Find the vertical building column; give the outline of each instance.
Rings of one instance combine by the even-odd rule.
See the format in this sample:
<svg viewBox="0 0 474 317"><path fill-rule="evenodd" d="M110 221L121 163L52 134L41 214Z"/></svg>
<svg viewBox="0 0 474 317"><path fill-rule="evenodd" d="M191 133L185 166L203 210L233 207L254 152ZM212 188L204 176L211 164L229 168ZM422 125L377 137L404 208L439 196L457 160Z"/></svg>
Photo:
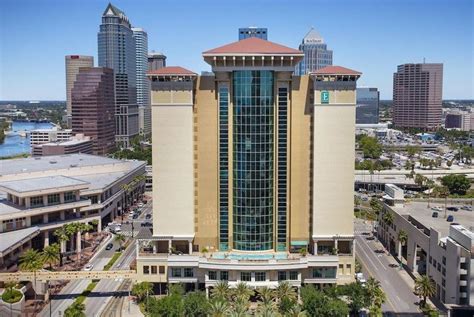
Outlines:
<svg viewBox="0 0 474 317"><path fill-rule="evenodd" d="M97 231L99 234L102 230L102 222L101 218L98 219L97 227Z"/></svg>
<svg viewBox="0 0 474 317"><path fill-rule="evenodd" d="M168 252L171 253L172 245L172 241L170 238L168 241Z"/></svg>
<svg viewBox="0 0 474 317"><path fill-rule="evenodd" d="M65 210L61 210L60 213L60 220L63 220L61 221L65 220Z"/></svg>
<svg viewBox="0 0 474 317"><path fill-rule="evenodd" d="M316 255L318 254L318 241L314 241L313 244L313 254Z"/></svg>
<svg viewBox="0 0 474 317"><path fill-rule="evenodd" d="M81 251L81 232L78 231L76 234L76 251L79 252Z"/></svg>
<svg viewBox="0 0 474 317"><path fill-rule="evenodd" d="M47 229L44 233L44 247L45 247L49 246L49 232Z"/></svg>
<svg viewBox="0 0 474 317"><path fill-rule="evenodd" d="M49 217L47 213L46 213L44 214L43 215L43 224L47 224L49 221Z"/></svg>
<svg viewBox="0 0 474 317"><path fill-rule="evenodd" d="M193 251L193 249L192 251L193 245L192 241L189 241L189 250L188 251L190 252L187 252L191 255Z"/></svg>

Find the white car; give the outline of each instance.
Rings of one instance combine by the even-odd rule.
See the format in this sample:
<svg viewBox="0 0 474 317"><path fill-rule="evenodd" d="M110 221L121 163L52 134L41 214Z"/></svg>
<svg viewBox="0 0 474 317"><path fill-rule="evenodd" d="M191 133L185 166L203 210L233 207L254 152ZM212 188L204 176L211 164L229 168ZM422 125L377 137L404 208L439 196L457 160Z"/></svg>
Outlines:
<svg viewBox="0 0 474 317"><path fill-rule="evenodd" d="M91 271L93 268L93 264L89 264L91 263L87 264L84 268L84 271Z"/></svg>
<svg viewBox="0 0 474 317"><path fill-rule="evenodd" d="M138 203L138 207L141 208L145 205L142 203Z"/></svg>

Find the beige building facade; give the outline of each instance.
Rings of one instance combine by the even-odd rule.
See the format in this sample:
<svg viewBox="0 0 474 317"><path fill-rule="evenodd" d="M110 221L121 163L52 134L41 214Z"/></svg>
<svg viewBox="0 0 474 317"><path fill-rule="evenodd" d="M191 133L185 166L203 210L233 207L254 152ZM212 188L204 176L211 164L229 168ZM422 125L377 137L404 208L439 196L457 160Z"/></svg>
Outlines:
<svg viewBox="0 0 474 317"><path fill-rule="evenodd" d="M327 67L309 75L293 77L293 70L304 54L297 50L257 38L250 38L204 52L204 60L212 67L213 75L200 76L180 67L166 67L149 73L152 105L154 229L152 239L137 240L137 279L158 283L184 283L187 289L210 289L220 280L227 281L231 287L242 281L253 287L265 286L275 287L283 280L298 288L306 282L321 286L352 281L354 272L353 201L355 111L355 89L360 73L341 67Z"/></svg>

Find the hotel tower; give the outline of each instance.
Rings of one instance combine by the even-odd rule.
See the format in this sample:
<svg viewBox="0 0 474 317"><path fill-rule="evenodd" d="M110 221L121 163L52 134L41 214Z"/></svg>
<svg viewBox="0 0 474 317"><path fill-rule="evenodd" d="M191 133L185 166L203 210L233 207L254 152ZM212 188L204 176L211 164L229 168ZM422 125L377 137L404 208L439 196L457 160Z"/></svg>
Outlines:
<svg viewBox="0 0 474 317"><path fill-rule="evenodd" d="M153 232L151 237L138 239L137 256L138 279L158 283L183 283L187 289L210 289L220 280L228 281L231 287L242 281L253 287L263 286L276 287L280 281L289 281L296 289L307 283L319 285L348 283L354 279L353 195L356 83L361 73L342 67L330 66L300 77L293 75L295 67L304 57L303 52L261 39L252 37L203 52L203 58L212 68L212 75L202 76L180 67L165 67L148 73L151 84L153 155Z"/></svg>

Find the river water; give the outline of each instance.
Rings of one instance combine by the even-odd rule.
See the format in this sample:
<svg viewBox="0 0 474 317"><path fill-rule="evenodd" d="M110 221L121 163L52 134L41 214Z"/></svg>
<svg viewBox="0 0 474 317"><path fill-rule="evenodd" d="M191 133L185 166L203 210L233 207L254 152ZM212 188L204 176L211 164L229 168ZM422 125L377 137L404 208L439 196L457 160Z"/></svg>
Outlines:
<svg viewBox="0 0 474 317"><path fill-rule="evenodd" d="M38 129L49 129L53 127L53 124L49 123L44 123L22 122L14 121L12 124L12 131L14 132L6 136L3 144L0 144L0 157L6 157L23 154L31 154L31 148L29 140L29 136L27 137L21 137L18 132L21 131L28 131Z"/></svg>

